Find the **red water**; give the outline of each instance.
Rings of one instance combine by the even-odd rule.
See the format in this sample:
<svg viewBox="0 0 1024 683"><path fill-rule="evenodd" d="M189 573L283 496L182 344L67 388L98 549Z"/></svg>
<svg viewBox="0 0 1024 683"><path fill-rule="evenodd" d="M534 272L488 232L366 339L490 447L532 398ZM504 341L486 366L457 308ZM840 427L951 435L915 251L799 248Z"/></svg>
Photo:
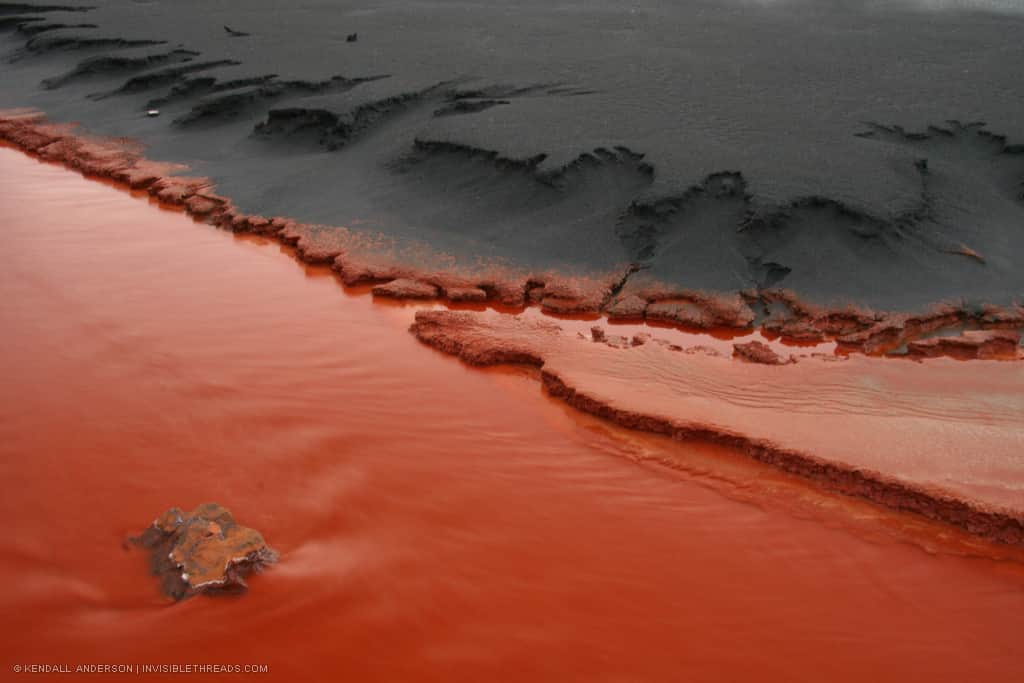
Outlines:
<svg viewBox="0 0 1024 683"><path fill-rule="evenodd" d="M420 345L405 330L413 309L375 305L368 296L344 293L328 270L303 268L272 243L238 238L109 187L0 148L0 324L4 342L0 362L0 513L5 523L0 542L0 680L17 680L12 667L36 664L253 664L270 669L256 679L291 681L709 681L1020 680L1021 628L1024 624L1024 566L983 544L957 546L952 532L821 493L732 454L627 432L582 416L546 397L527 373L476 371ZM209 499L224 504L281 552L281 564L253 579L247 596L164 602L138 553L121 550L121 540L171 505L189 507ZM673 472L637 462L675 462Z"/></svg>

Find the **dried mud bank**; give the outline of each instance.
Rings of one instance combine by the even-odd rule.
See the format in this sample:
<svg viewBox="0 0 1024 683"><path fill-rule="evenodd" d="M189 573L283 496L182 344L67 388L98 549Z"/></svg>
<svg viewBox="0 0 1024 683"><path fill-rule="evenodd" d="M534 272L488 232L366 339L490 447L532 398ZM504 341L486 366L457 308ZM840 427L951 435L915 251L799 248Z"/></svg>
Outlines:
<svg viewBox="0 0 1024 683"><path fill-rule="evenodd" d="M968 364L945 359L918 364L806 354L796 364L778 368L774 356L752 366L703 347L683 348L643 337L616 338L597 327L589 339L568 334L556 323L511 316L435 310L418 312L411 331L423 342L474 365L527 364L539 367L544 389L574 407L633 429L663 434L682 440L698 439L731 446L755 459L816 482L825 488L947 523L995 542L1024 545L1024 366L980 361ZM737 355L763 355L746 347L737 344Z"/></svg>
<svg viewBox="0 0 1024 683"><path fill-rule="evenodd" d="M511 307L537 305L547 312L558 314L606 315L613 321L645 321L695 330L747 331L758 328L770 337L797 344L835 341L841 351L879 355L893 352L910 357L950 355L960 358L1016 358L1019 354L1019 333L1024 327L1024 307L1018 302L1005 307L960 303L940 303L920 313L881 312L854 306L832 309L806 303L792 291L772 288L747 290L734 294L681 289L653 281L635 264L626 263L605 274L569 275L553 271L532 272L497 261L481 261L469 267L425 244L401 241L372 232L297 222L287 218L246 214L237 209L229 198L218 194L209 178L182 176L183 166L147 160L138 146L127 140L94 138L77 132L72 125L50 123L39 112L0 111L0 138L29 153L146 193L166 204L179 207L195 218L230 230L271 236L296 248L297 256L307 263L332 265L346 285L374 284L374 295L403 299L442 299L459 303L493 303ZM999 330L998 339L964 334L956 341L931 341L932 336L958 334L965 330Z"/></svg>
<svg viewBox="0 0 1024 683"><path fill-rule="evenodd" d="M297 256L306 263L331 265L346 285L375 284L375 295L409 299L442 298L456 302L493 302L513 308L536 302L549 311L563 313L595 313L601 310L625 275L617 272L601 276L570 277L551 272L528 273L497 263L482 263L470 270L452 266L451 258L424 245L401 245L381 235L335 227L305 224L282 217L266 217L241 213L228 198L217 194L210 179L174 174L185 169L180 165L147 160L132 142L121 139L101 139L78 134L72 125L48 123L43 115L32 112L9 112L0 114L0 139L40 158L60 163L89 176L107 179L132 189L144 191L166 205L178 207L194 218L236 232L268 236L295 247Z"/></svg>

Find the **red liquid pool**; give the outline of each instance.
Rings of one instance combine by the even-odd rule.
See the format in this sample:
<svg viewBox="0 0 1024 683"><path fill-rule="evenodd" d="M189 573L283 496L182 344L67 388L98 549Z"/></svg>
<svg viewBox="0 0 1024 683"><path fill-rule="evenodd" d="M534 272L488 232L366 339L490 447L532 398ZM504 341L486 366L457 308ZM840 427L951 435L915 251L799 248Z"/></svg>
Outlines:
<svg viewBox="0 0 1024 683"><path fill-rule="evenodd" d="M184 680L379 681L1020 681L1024 616L1024 565L1009 551L959 537L955 531L826 494L726 451L629 432L577 414L546 396L528 372L473 370L422 345L405 331L414 308L375 305L369 296L345 293L328 270L301 267L274 243L236 237L118 190L0 147L0 331L0 483L4 532L0 538L0 680L22 680L14 666L99 664L258 665L266 674L187 674ZM143 555L120 545L170 505L188 508L205 501L219 501L281 551L281 561L239 597L199 597L173 605L160 597ZM92 675L88 680L124 679L126 674Z"/></svg>

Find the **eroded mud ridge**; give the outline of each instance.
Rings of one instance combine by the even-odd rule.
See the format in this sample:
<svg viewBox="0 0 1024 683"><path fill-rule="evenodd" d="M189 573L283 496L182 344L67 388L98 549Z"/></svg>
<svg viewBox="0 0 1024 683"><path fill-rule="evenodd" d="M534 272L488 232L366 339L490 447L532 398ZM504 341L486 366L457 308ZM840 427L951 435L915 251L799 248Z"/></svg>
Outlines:
<svg viewBox="0 0 1024 683"><path fill-rule="evenodd" d="M786 341L809 343L835 340L842 350L873 354L895 352L913 357L952 355L962 358L1017 358L1019 351L1019 331L1024 325L1024 309L1021 305L937 304L921 314L883 313L851 306L835 309L812 305L783 289L753 289L731 294L675 289L655 282L642 265L632 264L602 276L568 276L556 270L527 271L498 260L479 259L472 267L422 244L408 244L371 231L302 223L291 219L248 214L238 209L231 200L217 193L209 178L179 175L180 166L146 160L138 147L121 140L89 138L69 126L50 124L39 114L10 112L0 118L0 137L31 153L67 165L89 175L105 177L135 189L144 189L162 202L181 207L196 218L239 232L265 234L296 246L299 257L308 262L331 264L346 284L374 283L376 295L412 299L445 299L455 302L494 302L513 307L535 304L553 313L605 313L611 320L648 321L700 330L747 330L758 327ZM461 147L419 141L416 148L430 159L452 156L509 170L528 183L550 189L585 182L588 172L631 167L639 183L650 171L639 155L627 149L601 150L582 156L557 172L539 172L540 159L515 162ZM360 132L360 122L387 114L374 110L347 122L331 118L319 119L318 135L338 136L337 145ZM735 197L742 180L732 176L715 178L695 196ZM680 209L672 202L668 207L634 208L633 215L671 216ZM272 125L306 125L310 120L286 115Z"/></svg>
<svg viewBox="0 0 1024 683"><path fill-rule="evenodd" d="M419 311L411 330L421 341L474 365L523 364L540 367L544 389L572 406L633 429L668 435L681 440L704 440L733 446L753 458L815 481L827 488L948 523L997 542L1024 545L1024 462L1020 457L1024 427L1024 374L1018 364L937 362L927 366L859 358L840 359L812 354L803 356L798 364L783 367L763 344L756 365L740 363L704 347L682 348L638 335L626 340L596 327L589 339L571 336L554 322L455 311ZM739 355L759 355L737 343Z"/></svg>
<svg viewBox="0 0 1024 683"><path fill-rule="evenodd" d="M204 179L191 184L192 211L241 230L280 233L312 261L335 262L347 281L376 281L382 294L538 305L557 313L591 313L698 328L762 328L791 342L834 340L849 351L915 353L907 344L973 329L1019 331L1023 325L1024 272L1016 265L1024 247L1024 125L1016 64L1024 60L1022 15L975 2L972 11L934 10L924 3L763 3L738 13L729 1L702 1L655 8L625 8L600 2L588 7L521 6L512 26L501 8L484 2L434 7L427 21L418 5L368 13L331 4L285 9L267 1L213 7L190 0L150 3L144 17L113 0L83 5L0 3L1 106L31 106L58 121L77 121L86 133L138 140L150 157L186 165Z"/></svg>

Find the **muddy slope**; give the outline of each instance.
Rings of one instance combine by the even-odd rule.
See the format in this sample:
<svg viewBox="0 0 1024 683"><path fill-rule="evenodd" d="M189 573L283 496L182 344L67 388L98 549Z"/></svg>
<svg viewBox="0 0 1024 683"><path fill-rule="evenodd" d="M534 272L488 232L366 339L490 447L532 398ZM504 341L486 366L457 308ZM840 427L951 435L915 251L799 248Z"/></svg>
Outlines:
<svg viewBox="0 0 1024 683"><path fill-rule="evenodd" d="M938 301L1007 306L1022 297L1024 276L1013 260L1023 252L1024 94L1018 86L1024 17L1004 3L875 3L858 0L763 3L717 0L622 7L614 3L508 6L497 2L389 6L320 0L292 9L268 0L242 3L152 2L144 8L125 0L100 0L88 4L0 3L0 107L32 107L97 134L138 138L152 158L183 163L211 181L245 213L288 216L304 223L357 227L398 240L426 244L463 265L485 257L516 267L583 274L635 272L635 289L708 290L720 293L783 288L816 305L856 304L879 310L921 310Z"/></svg>

